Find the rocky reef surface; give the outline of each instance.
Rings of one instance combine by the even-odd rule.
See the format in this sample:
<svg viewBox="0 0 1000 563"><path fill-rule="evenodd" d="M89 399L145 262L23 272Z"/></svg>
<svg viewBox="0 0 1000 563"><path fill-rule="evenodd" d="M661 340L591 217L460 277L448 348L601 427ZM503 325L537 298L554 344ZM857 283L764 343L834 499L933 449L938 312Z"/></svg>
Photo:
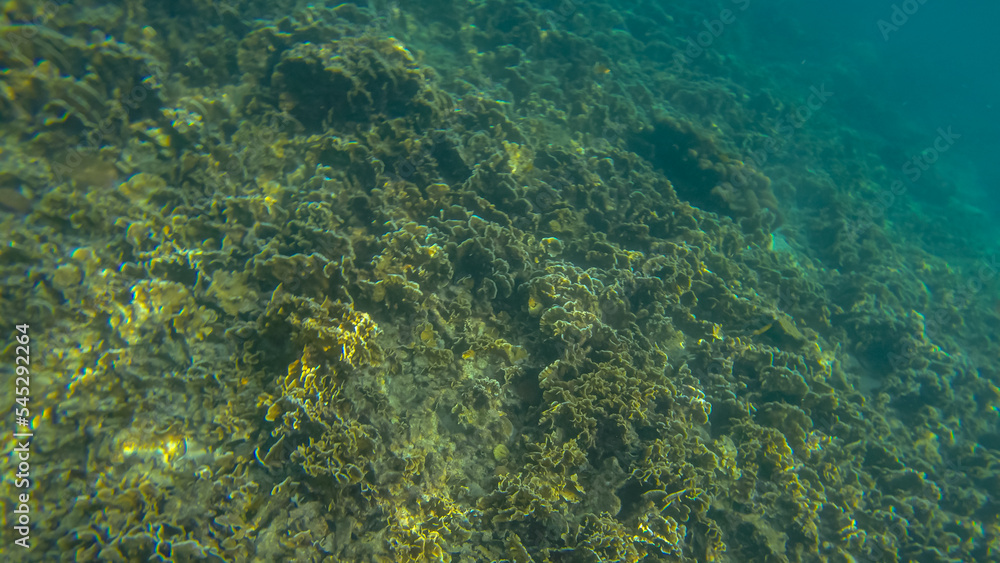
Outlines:
<svg viewBox="0 0 1000 563"><path fill-rule="evenodd" d="M35 520L29 561L582 561L988 561L997 558L999 494L997 262L932 220L897 208L898 221L868 212L893 185L893 176L857 132L837 122L835 108L800 119L809 93L767 88L751 70L734 70L718 52L687 54L680 23L693 15L643 0L626 13L613 4L503 0L340 4L284 0L53 2L10 0L0 12L0 314L6 339L18 322L31 325ZM899 234L908 228L951 248L938 254ZM14 485L4 477L0 505L11 514ZM4 551L19 556L10 527L3 528ZM3 370L12 370L13 340L7 340ZM11 413L15 397L7 386L0 406Z"/></svg>

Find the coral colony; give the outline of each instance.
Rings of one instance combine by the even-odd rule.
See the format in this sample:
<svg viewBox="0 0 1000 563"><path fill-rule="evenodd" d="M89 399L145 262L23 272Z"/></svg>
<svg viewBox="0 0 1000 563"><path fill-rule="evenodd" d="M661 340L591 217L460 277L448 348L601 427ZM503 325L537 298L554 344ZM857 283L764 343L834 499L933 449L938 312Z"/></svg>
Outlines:
<svg viewBox="0 0 1000 563"><path fill-rule="evenodd" d="M601 2L549 6L497 0L380 6L292 1L65 3L17 0L0 13L0 232L0 318L30 325L31 387L20 417L31 437L24 483L15 479L19 443L7 440L2 496L9 515L0 550L26 561L579 562L698 561L988 561L996 558L997 368L997 318L990 275L968 290L957 263L974 261L971 245L957 244L950 261L890 235L885 215L859 213L897 178L848 125L826 130L846 84L746 89L740 80L766 84L764 69L733 70L720 54L751 3L717 1L707 28L680 29L688 10L647 2L633 12ZM896 190L892 213L908 214L910 193ZM943 240L945 225L927 222L927 238ZM948 129L939 151L962 140ZM14 343L3 364L14 370Z"/></svg>

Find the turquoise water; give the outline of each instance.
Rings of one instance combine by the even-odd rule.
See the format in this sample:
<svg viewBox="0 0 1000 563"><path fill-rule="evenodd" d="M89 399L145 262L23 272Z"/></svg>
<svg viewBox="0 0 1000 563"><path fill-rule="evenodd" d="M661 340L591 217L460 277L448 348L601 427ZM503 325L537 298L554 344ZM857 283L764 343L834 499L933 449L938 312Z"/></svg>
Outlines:
<svg viewBox="0 0 1000 563"><path fill-rule="evenodd" d="M0 497L5 516L0 554L10 561L895 562L998 561L1000 254L998 234L995 7L972 10L932 0L818 5L750 0L666 3L475 1L336 3L260 0L59 3L17 0L0 8L0 317L4 334L0 407L8 414Z"/></svg>

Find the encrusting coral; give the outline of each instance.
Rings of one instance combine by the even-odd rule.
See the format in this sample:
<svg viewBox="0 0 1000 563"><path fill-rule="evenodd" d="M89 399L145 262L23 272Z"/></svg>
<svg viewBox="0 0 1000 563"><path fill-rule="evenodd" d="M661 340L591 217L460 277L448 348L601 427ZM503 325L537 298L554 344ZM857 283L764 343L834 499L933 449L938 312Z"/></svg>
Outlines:
<svg viewBox="0 0 1000 563"><path fill-rule="evenodd" d="M358 6L291 2L54 4L9 1L0 15L0 56L0 225L7 238L0 249L0 317L31 320L33 340L45 346L33 365L35 560L316 561L987 561L996 550L997 371L958 342L970 337L994 358L996 317L986 305L964 316L953 268L922 255L927 284L910 275L917 252L871 241L847 244L846 200L824 180L778 164L766 174L744 158L743 146L773 126L780 99L736 94L730 79L701 80L697 65L666 71L675 22L662 6L618 13L599 1L565 17L519 2L400 4L377 14ZM842 150L804 128L800 151L816 156ZM854 172L840 170L837 183L861 185ZM665 113L653 92L665 92L675 109Z"/></svg>

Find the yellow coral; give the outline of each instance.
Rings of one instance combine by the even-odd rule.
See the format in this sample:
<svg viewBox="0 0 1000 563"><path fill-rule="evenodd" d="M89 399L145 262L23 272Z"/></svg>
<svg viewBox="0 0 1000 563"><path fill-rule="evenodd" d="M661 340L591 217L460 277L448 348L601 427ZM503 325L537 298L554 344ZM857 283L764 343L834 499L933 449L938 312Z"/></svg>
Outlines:
<svg viewBox="0 0 1000 563"><path fill-rule="evenodd" d="M303 319L293 314L288 317L292 323L315 335L319 345L324 352L340 349L339 360L349 363L353 367L364 365L377 365L379 361L377 350L373 340L382 331L368 314L355 310L352 305L343 315L338 324L330 323L329 319L311 317ZM324 308L333 308L330 304L324 303Z"/></svg>
<svg viewBox="0 0 1000 563"><path fill-rule="evenodd" d="M127 305L117 307L109 320L112 327L117 329L124 340L130 344L138 344L145 341L150 333L165 330L169 325L179 334L201 341L213 331L211 325L216 319L216 312L198 306L186 287L178 283L159 280L142 280L132 287L132 301Z"/></svg>

